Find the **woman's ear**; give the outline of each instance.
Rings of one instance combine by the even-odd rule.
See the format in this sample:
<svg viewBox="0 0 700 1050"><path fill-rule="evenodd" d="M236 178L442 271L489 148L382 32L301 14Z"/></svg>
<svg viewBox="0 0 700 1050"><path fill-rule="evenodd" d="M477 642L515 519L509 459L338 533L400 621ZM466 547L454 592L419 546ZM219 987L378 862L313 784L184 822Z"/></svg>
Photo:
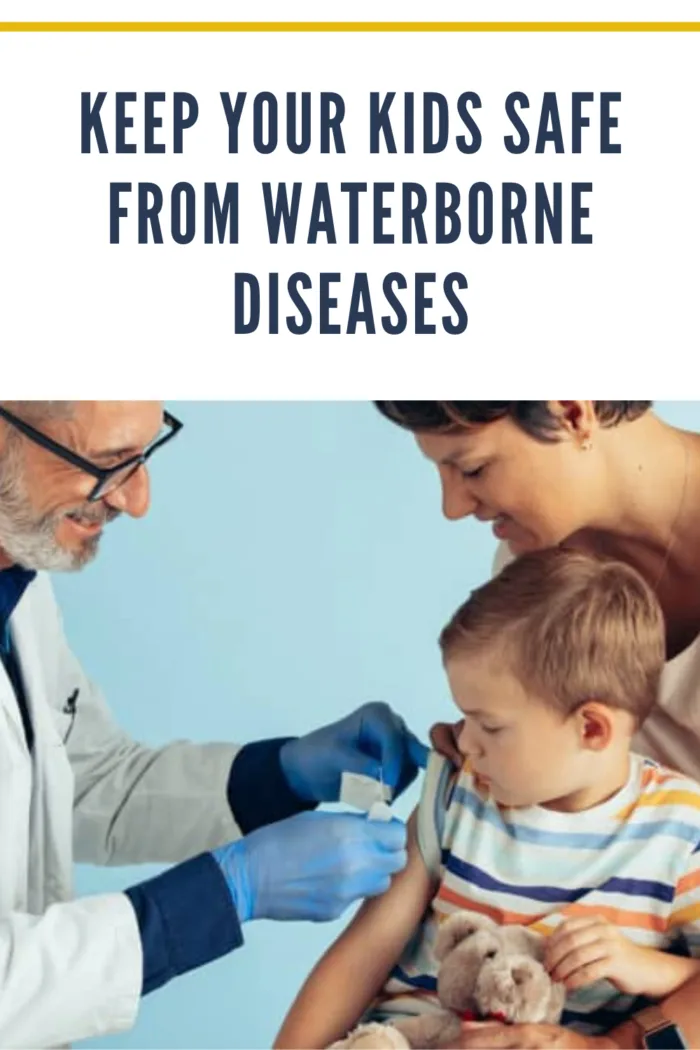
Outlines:
<svg viewBox="0 0 700 1050"><path fill-rule="evenodd" d="M587 449L591 447L593 436L598 426L594 401L549 401L550 411L556 418L561 429L566 433L568 437L581 447Z"/></svg>
<svg viewBox="0 0 700 1050"><path fill-rule="evenodd" d="M610 708L594 699L581 705L575 713L579 734L580 743L582 748L597 752L602 752L609 746L613 738L615 727L614 715Z"/></svg>

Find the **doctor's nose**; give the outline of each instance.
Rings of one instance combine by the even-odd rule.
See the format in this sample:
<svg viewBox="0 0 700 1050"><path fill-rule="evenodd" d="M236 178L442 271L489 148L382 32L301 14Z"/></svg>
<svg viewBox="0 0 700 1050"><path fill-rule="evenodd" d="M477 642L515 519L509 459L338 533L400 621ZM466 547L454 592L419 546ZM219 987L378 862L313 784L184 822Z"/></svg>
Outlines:
<svg viewBox="0 0 700 1050"><path fill-rule="evenodd" d="M478 506L478 502L470 492L461 474L453 468L440 468L440 477L442 489L442 511L445 518L452 521L460 520L473 514Z"/></svg>
<svg viewBox="0 0 700 1050"><path fill-rule="evenodd" d="M124 512L135 518L141 518L147 513L150 505L150 481L147 468L143 465L122 484L102 497L107 505L120 512Z"/></svg>

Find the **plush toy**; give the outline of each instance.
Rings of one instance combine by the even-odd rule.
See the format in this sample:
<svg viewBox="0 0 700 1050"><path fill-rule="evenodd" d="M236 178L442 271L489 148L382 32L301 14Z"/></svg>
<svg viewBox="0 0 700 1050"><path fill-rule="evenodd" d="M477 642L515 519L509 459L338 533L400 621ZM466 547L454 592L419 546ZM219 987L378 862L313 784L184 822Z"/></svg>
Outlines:
<svg viewBox="0 0 700 1050"><path fill-rule="evenodd" d="M565 999L565 986L552 982L542 963L542 937L521 926L499 926L490 919L472 912L457 912L444 921L436 938L434 954L439 963L437 991L442 1009L386 1025L373 1023L361 1025L332 1047L359 1050L397 1050L402 1047L430 1050L458 1039L464 1021L495 1020L505 1023L559 1023Z"/></svg>

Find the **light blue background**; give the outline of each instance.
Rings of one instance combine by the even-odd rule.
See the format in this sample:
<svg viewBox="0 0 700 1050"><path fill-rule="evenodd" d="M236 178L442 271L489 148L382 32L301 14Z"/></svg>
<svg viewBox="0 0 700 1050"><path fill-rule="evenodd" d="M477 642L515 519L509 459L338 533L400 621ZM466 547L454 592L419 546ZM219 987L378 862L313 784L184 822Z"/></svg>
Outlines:
<svg viewBox="0 0 700 1050"><path fill-rule="evenodd" d="M122 521L110 527L97 562L82 574L55 580L71 644L90 673L99 680L122 726L144 742L156 744L175 738L241 741L302 732L337 718L366 700L387 699L424 737L432 721L453 717L435 639L451 612L489 572L495 544L489 529L475 522L447 523L441 518L437 474L417 453L410 437L381 418L369 402L192 402L168 404L186 425L181 435L153 461L153 509L143 522ZM253 924L245 927L246 947L200 972L187 976L145 999L133 1032L81 1045L132 1048L236 1048L269 1046L284 1014L312 965L341 926ZM151 866L125 869L78 868L77 889L82 895L120 889L159 870ZM700 430L700 402L663 402L656 410L670 422ZM406 815L418 794L415 786L399 808Z"/></svg>

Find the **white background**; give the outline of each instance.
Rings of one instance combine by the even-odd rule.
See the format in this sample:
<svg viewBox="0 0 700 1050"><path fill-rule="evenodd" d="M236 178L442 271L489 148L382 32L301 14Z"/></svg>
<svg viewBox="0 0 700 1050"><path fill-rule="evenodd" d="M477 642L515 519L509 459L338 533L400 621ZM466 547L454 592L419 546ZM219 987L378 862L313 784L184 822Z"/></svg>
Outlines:
<svg viewBox="0 0 700 1050"><path fill-rule="evenodd" d="M28 34L0 34L0 79L3 164L0 170L0 340L7 396L69 396L80 376L82 396L137 396L270 398L395 396L489 395L507 388L521 397L575 379L581 393L643 393L646 386L660 397L693 393L687 358L698 351L695 321L700 215L697 200L698 34ZM465 235L456 245L372 245L369 220L361 228L361 244L349 247L339 182L354 180L458 184L464 196L474 181L548 184L590 180L592 246L512 244L473 245ZM239 181L242 206L240 245L177 245L166 234L164 245L137 245L134 218L122 224L123 244L108 244L109 181L155 181L165 193L182 179L201 191L205 181ZM354 272L370 273L378 334L318 336L315 295L306 294L316 319L309 335L290 335L283 322L292 305L282 299L280 335L267 335L264 317L256 335L233 335L233 275L235 271L279 272L282 290L289 273L336 271L344 275L333 320L344 325ZM103 110L106 128L112 124L113 91L137 91L133 140L143 139L142 92L168 92L162 140L168 142L172 91L195 94L201 111L180 155L80 155L80 91L109 91ZM557 91L567 141L571 91L622 91L613 139L622 143L622 155L599 155L597 105L592 106L581 155L555 153L508 155L502 135L511 133L502 102L513 89L527 92L532 104L526 121L533 132L543 91ZM345 155L319 155L316 140L306 155L255 153L248 107L257 91L275 92L283 110L286 91L311 91L314 117L319 90L340 92L346 101ZM698 18L698 3L663 3L538 4L407 5L356 3L349 14L333 6L333 17L355 19ZM449 100L455 129L445 153L370 156L367 113L371 90L400 93L442 92ZM245 6L212 2L90 4L61 3L60 18L327 19L328 6L310 3ZM402 336L382 333L381 278L391 271L435 271L435 335L413 336L410 321ZM300 232L296 245L268 245L259 183L303 180ZM316 179L330 183L339 244L307 246L303 223ZM467 275L469 326L462 337L441 332L440 278L454 269ZM452 143L463 129L456 116L456 98L467 89L481 95L482 150L464 157ZM221 91L248 91L238 157L227 153L227 128L219 97ZM57 3L0 3L0 18L59 18ZM401 229L397 211L387 228Z"/></svg>

